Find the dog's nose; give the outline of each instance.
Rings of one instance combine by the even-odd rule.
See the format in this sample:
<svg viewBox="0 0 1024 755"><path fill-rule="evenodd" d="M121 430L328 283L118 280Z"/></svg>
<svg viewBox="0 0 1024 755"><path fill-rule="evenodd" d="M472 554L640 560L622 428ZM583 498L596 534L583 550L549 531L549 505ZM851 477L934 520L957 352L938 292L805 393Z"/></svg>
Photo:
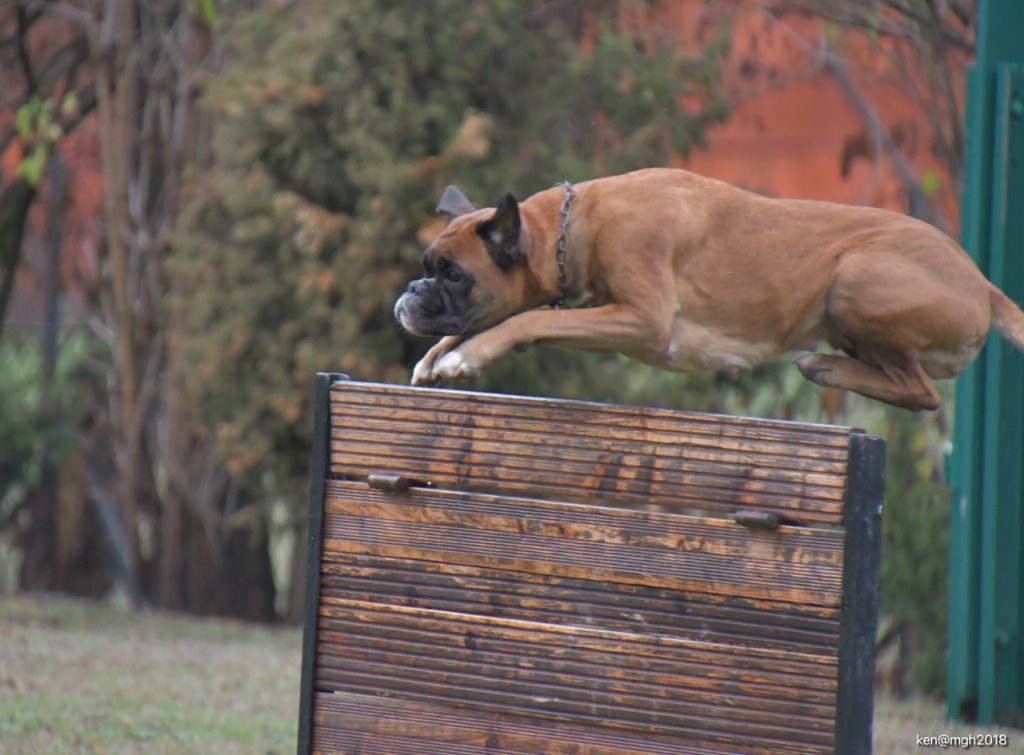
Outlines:
<svg viewBox="0 0 1024 755"><path fill-rule="evenodd" d="M415 295L421 294L426 284L423 279L417 279L409 282L407 289L407 293Z"/></svg>

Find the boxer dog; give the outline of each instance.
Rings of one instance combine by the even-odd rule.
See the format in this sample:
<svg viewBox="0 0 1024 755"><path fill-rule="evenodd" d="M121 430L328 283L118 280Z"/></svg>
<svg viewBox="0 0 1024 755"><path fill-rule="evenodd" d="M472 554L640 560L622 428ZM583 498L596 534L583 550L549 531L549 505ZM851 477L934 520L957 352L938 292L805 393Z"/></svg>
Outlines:
<svg viewBox="0 0 1024 755"><path fill-rule="evenodd" d="M494 208L476 209L456 187L448 187L437 209L449 216L449 224L423 254L424 277L411 283L395 304L395 318L412 335L444 336L414 368L413 385L470 377L510 350L545 344L597 352L618 352L660 368L683 371L748 368L773 356L826 343L841 353L801 355L794 362L806 378L819 385L850 390L910 410L936 409L941 401L932 379L956 377L979 354L991 326L1024 350L1024 312L982 275L968 255L952 239L923 222L885 210L813 201L768 198L682 170L649 169L577 184L561 184L519 202L509 193Z"/></svg>

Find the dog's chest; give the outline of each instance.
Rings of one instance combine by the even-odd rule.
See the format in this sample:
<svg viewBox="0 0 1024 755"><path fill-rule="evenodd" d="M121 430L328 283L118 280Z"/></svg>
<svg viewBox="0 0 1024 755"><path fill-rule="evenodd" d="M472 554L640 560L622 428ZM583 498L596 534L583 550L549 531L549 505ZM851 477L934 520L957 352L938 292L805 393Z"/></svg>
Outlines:
<svg viewBox="0 0 1024 755"><path fill-rule="evenodd" d="M691 371L729 369L747 369L777 354L777 344L773 341L751 341L726 334L714 328L689 321L680 316L674 320L669 344L664 353L662 366L678 371Z"/></svg>

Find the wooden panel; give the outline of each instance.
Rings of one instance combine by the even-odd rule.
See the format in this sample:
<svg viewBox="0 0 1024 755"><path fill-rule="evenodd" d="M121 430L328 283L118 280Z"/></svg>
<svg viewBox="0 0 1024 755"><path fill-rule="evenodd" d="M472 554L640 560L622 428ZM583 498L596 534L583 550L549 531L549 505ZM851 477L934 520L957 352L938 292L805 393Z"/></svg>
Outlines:
<svg viewBox="0 0 1024 755"><path fill-rule="evenodd" d="M372 473L392 472L406 475L427 486L611 504L646 504L694 510L731 512L741 508L758 508L778 513L792 521L840 525L850 430L831 426L734 418L578 402L515 398L468 392L428 390L342 382L332 385L331 473L335 476L360 478Z"/></svg>
<svg viewBox="0 0 1024 755"><path fill-rule="evenodd" d="M639 734L666 734L688 741L706 741L739 747L770 747L778 752L831 749L835 698L836 659L818 655L581 627L547 624L326 598L322 602L316 681L318 692L345 691L439 704L453 709L536 718Z"/></svg>
<svg viewBox="0 0 1024 755"><path fill-rule="evenodd" d="M715 594L656 588L602 580L573 579L445 563L336 553L325 553L321 583L323 596L353 600L376 600L384 603L552 623L635 630L699 639L712 637L721 642L757 643L767 647L834 653L838 637L839 609L753 600Z"/></svg>
<svg viewBox="0 0 1024 755"><path fill-rule="evenodd" d="M401 494L382 493L361 482L327 481L315 689L438 704L452 714L519 717L646 738L655 735L734 748L825 752L831 747L835 713L838 611L842 557L842 531L785 526L774 532L752 531L725 519L417 488ZM378 734L391 746L412 746L401 727ZM457 742L469 752L480 743ZM344 733L350 747L357 732Z"/></svg>
<svg viewBox="0 0 1024 755"><path fill-rule="evenodd" d="M714 752L830 752L834 751L844 564L844 511L851 434L844 428L482 394L339 382L331 385L328 474L323 486L317 577L311 740L316 750L356 753L561 753L577 755ZM775 530L747 529L731 519L738 510L776 512L785 522ZM366 484L370 474L402 475L413 483L407 492L382 492Z"/></svg>
<svg viewBox="0 0 1024 755"><path fill-rule="evenodd" d="M413 490L399 496L368 489L365 483L330 481L325 506L324 553L353 553L485 567L497 567L530 573L649 586L817 606L837 607L841 596L842 532L783 526L776 531L753 531L728 520L496 497L487 495Z"/></svg>

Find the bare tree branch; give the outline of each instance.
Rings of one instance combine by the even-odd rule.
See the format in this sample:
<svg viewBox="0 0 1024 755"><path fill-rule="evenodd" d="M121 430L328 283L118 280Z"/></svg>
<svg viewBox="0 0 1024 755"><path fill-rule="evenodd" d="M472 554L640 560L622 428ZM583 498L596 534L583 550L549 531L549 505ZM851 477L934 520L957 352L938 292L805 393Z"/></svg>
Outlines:
<svg viewBox="0 0 1024 755"><path fill-rule="evenodd" d="M951 233L951 226L943 214L922 189L920 180L903 153L881 121L876 111L851 78L838 58L828 55L825 60L825 64L857 112L874 144L879 145L888 156L892 166L908 194L909 214L932 223L947 233Z"/></svg>
<svg viewBox="0 0 1024 755"><path fill-rule="evenodd" d="M13 292L15 276L21 260L22 241L30 208L37 191L24 178L19 178L9 184L0 195L0 333L2 333Z"/></svg>
<svg viewBox="0 0 1024 755"><path fill-rule="evenodd" d="M897 57L900 87L917 105L930 124L936 153L940 155L957 187L962 173L960 153L963 137L959 100L955 85L954 65L966 66L966 56L960 48L954 53L949 25L944 23L945 14L931 4L925 12L901 0L878 0L862 3L841 3L836 0L777 0L772 3L756 1L755 5L784 32L825 65L857 112L875 149L874 154L887 156L907 195L911 213L924 217L948 232L952 229L949 221L925 192L901 145L896 142L867 98L849 74L841 57L825 41L815 44L780 21L779 14L794 12L821 18L886 36L895 40L888 51ZM963 2L959 10L969 19L964 24L964 36L970 32L969 11Z"/></svg>
<svg viewBox="0 0 1024 755"><path fill-rule="evenodd" d="M916 12L901 0L877 0L873 2L851 2L839 0L758 0L757 4L771 14L793 12L837 23L873 34L885 36L912 39L919 35L921 25L935 26L937 32L946 43L955 47L968 54L974 54L975 42L967 24L963 30L958 30L941 19L936 23ZM956 15L958 19L971 14L962 3ZM889 9L890 13L887 17L879 11L883 8Z"/></svg>
<svg viewBox="0 0 1024 755"><path fill-rule="evenodd" d="M24 7L17 7L16 14L18 30L17 35L17 54L25 79L26 93L29 97L36 92L38 88L34 69L27 49L29 32L35 17L30 18Z"/></svg>

